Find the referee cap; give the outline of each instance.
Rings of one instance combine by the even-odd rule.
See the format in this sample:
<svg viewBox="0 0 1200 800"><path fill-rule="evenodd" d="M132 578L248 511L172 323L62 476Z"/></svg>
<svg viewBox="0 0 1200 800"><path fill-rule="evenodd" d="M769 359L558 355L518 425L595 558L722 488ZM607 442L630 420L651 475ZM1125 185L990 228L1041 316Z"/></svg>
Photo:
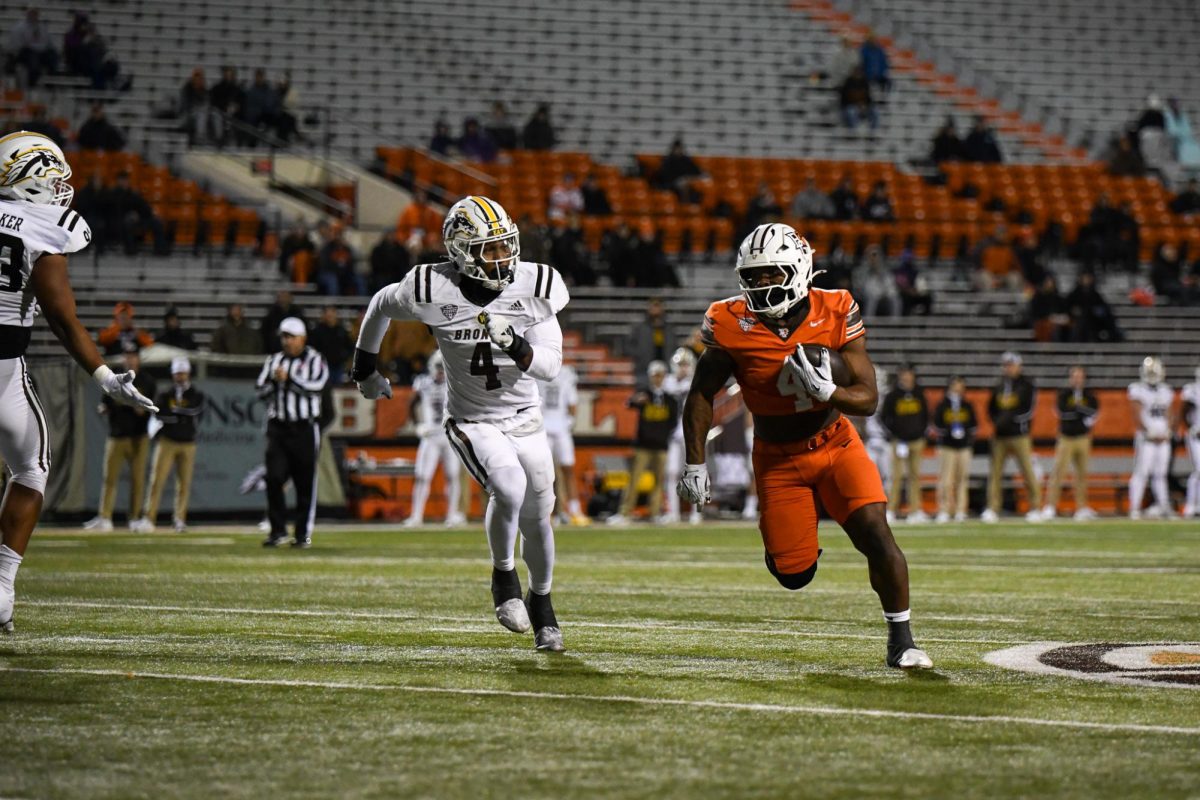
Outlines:
<svg viewBox="0 0 1200 800"><path fill-rule="evenodd" d="M305 323L300 319L296 317L288 317L281 320L278 330L278 334L285 334L293 336L307 336L307 329Z"/></svg>

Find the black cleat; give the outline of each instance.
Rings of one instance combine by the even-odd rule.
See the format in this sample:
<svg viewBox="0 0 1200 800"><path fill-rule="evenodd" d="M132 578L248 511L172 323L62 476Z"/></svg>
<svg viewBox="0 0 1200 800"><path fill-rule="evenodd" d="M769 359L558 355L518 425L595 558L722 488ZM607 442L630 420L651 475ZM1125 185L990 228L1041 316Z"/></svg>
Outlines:
<svg viewBox="0 0 1200 800"><path fill-rule="evenodd" d="M268 548L276 548L281 547L286 543L288 538L286 534L282 534L280 535L272 535L270 536L262 542L262 546Z"/></svg>
<svg viewBox="0 0 1200 800"><path fill-rule="evenodd" d="M291 542L291 547L294 549L309 549L311 546L311 539L306 538L304 539L297 539Z"/></svg>

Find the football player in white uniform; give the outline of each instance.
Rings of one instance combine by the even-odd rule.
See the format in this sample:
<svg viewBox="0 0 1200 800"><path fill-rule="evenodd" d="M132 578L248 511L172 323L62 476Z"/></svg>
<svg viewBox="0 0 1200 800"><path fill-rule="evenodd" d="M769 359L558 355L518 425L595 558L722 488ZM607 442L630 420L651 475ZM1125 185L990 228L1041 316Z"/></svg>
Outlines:
<svg viewBox="0 0 1200 800"><path fill-rule="evenodd" d="M443 470L447 502L446 527L453 527L463 525L467 518L459 511L460 469L458 460L442 427L448 398L448 392L443 355L436 350L427 361L427 373L419 375L413 381L413 392L410 404L410 416L414 421L419 441L416 459L411 513L404 523L405 528L423 525L425 507L439 463Z"/></svg>
<svg viewBox="0 0 1200 800"><path fill-rule="evenodd" d="M41 511L51 458L46 419L28 375L24 355L30 340L34 317L40 312L71 357L94 377L103 392L120 401L155 411L159 410L133 387L134 372L115 374L104 362L85 327L77 319L75 301L67 272L67 255L84 249L91 239L89 225L68 207L75 192L68 182L72 172L59 146L42 134L21 131L0 138L0 456L12 475L0 507L0 632L12 633L16 573Z"/></svg>
<svg viewBox="0 0 1200 800"><path fill-rule="evenodd" d="M883 408L881 403L874 414L862 419L860 430L868 455L877 468L884 486L888 488L891 484L891 444L882 421ZM889 390L889 376L886 369L876 366L876 383L879 396L884 398ZM889 522L893 521L894 515L888 512Z"/></svg>
<svg viewBox="0 0 1200 800"><path fill-rule="evenodd" d="M1176 427L1170 420L1173 390L1165 383L1165 371L1162 361L1157 357L1151 356L1144 359L1140 368L1140 380L1130 385L1128 392L1137 426L1134 465L1129 484L1130 519L1142 518L1142 503L1147 481L1151 484L1155 503L1147 512L1147 516L1156 517L1171 516L1172 512L1170 504L1167 479L1172 456L1172 430Z"/></svg>
<svg viewBox="0 0 1200 800"><path fill-rule="evenodd" d="M468 471L490 494L484 521L493 563L492 590L496 616L503 626L518 633L533 629L538 650L562 651L563 641L550 599L555 550L551 518L555 498L553 462L543 423L536 379L554 380L562 363L562 334L556 315L570 299L562 278L551 266L519 261L518 228L502 207L485 197L470 196L453 205L444 220L443 239L452 261L416 266L398 283L382 288L372 299L361 326L352 376L367 400L391 395L390 385L375 369L375 360L390 319L418 320L431 328L444 357L449 391L445 429L449 440ZM522 554L528 568L529 592L523 604L513 555L519 530L522 535Z"/></svg>
<svg viewBox="0 0 1200 800"><path fill-rule="evenodd" d="M1192 467L1187 483L1187 490L1184 516L1189 518L1200 516L1200 366L1195 369L1195 381L1184 386L1181 392L1182 408L1181 421L1185 428L1185 439Z"/></svg>
<svg viewBox="0 0 1200 800"><path fill-rule="evenodd" d="M557 522L585 526L591 523L591 519L582 513L574 472L575 454L573 431L578 400L578 375L570 365L564 364L555 380L537 380L542 403L542 411L545 428L556 470L555 485L559 512Z"/></svg>
<svg viewBox="0 0 1200 800"><path fill-rule="evenodd" d="M695 353L689 347L681 347L676 350L671 359L671 370L664 382L664 390L675 397L681 409L689 391L696 361ZM666 461L664 486L669 487L675 486L685 466L685 457L681 416L669 440ZM667 506L666 511L659 521L666 523L680 522L680 499L677 493L668 489L664 492ZM703 520L701 509L693 505L689 517L690 524L700 524Z"/></svg>

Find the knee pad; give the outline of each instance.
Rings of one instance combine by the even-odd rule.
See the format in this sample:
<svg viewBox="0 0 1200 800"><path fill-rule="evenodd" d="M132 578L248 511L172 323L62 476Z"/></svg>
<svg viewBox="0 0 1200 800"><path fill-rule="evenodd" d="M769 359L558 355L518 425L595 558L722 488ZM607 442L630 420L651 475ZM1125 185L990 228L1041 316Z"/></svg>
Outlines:
<svg viewBox="0 0 1200 800"><path fill-rule="evenodd" d="M809 584L815 576L817 570L820 555L823 551L819 549L817 559L806 569L797 573L783 573L778 570L774 561L769 552L765 552L765 562L768 570L784 588L791 590L798 590Z"/></svg>
<svg viewBox="0 0 1200 800"><path fill-rule="evenodd" d="M40 493L44 496L46 487L48 481L49 463L47 462L44 470L35 462L30 464L18 465L9 465L11 472L11 481Z"/></svg>

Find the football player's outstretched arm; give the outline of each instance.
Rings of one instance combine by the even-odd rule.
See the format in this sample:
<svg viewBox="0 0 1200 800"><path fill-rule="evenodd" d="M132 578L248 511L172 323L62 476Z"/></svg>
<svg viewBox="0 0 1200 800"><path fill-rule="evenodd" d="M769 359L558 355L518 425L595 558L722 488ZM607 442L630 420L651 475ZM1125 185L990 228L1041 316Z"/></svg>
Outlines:
<svg viewBox="0 0 1200 800"><path fill-rule="evenodd" d="M705 463L705 444L712 425L713 413L713 401L716 395L724 386L733 373L734 365L733 359L723 350L711 346L699 358L682 413L685 454L685 463L692 465Z"/></svg>
<svg viewBox="0 0 1200 800"><path fill-rule="evenodd" d="M866 348L864 335L846 344L839 352L854 378L854 383L848 386L836 388L829 400L830 404L842 412L850 415L869 416L875 413L879 399L874 367Z"/></svg>
<svg viewBox="0 0 1200 800"><path fill-rule="evenodd" d="M352 364L351 379L357 383L362 394L369 399L377 399L381 397L391 397L390 382L376 371L377 356L391 320L405 320L415 318L404 303L401 289L406 284L402 281L382 288L372 297L362 321Z"/></svg>

